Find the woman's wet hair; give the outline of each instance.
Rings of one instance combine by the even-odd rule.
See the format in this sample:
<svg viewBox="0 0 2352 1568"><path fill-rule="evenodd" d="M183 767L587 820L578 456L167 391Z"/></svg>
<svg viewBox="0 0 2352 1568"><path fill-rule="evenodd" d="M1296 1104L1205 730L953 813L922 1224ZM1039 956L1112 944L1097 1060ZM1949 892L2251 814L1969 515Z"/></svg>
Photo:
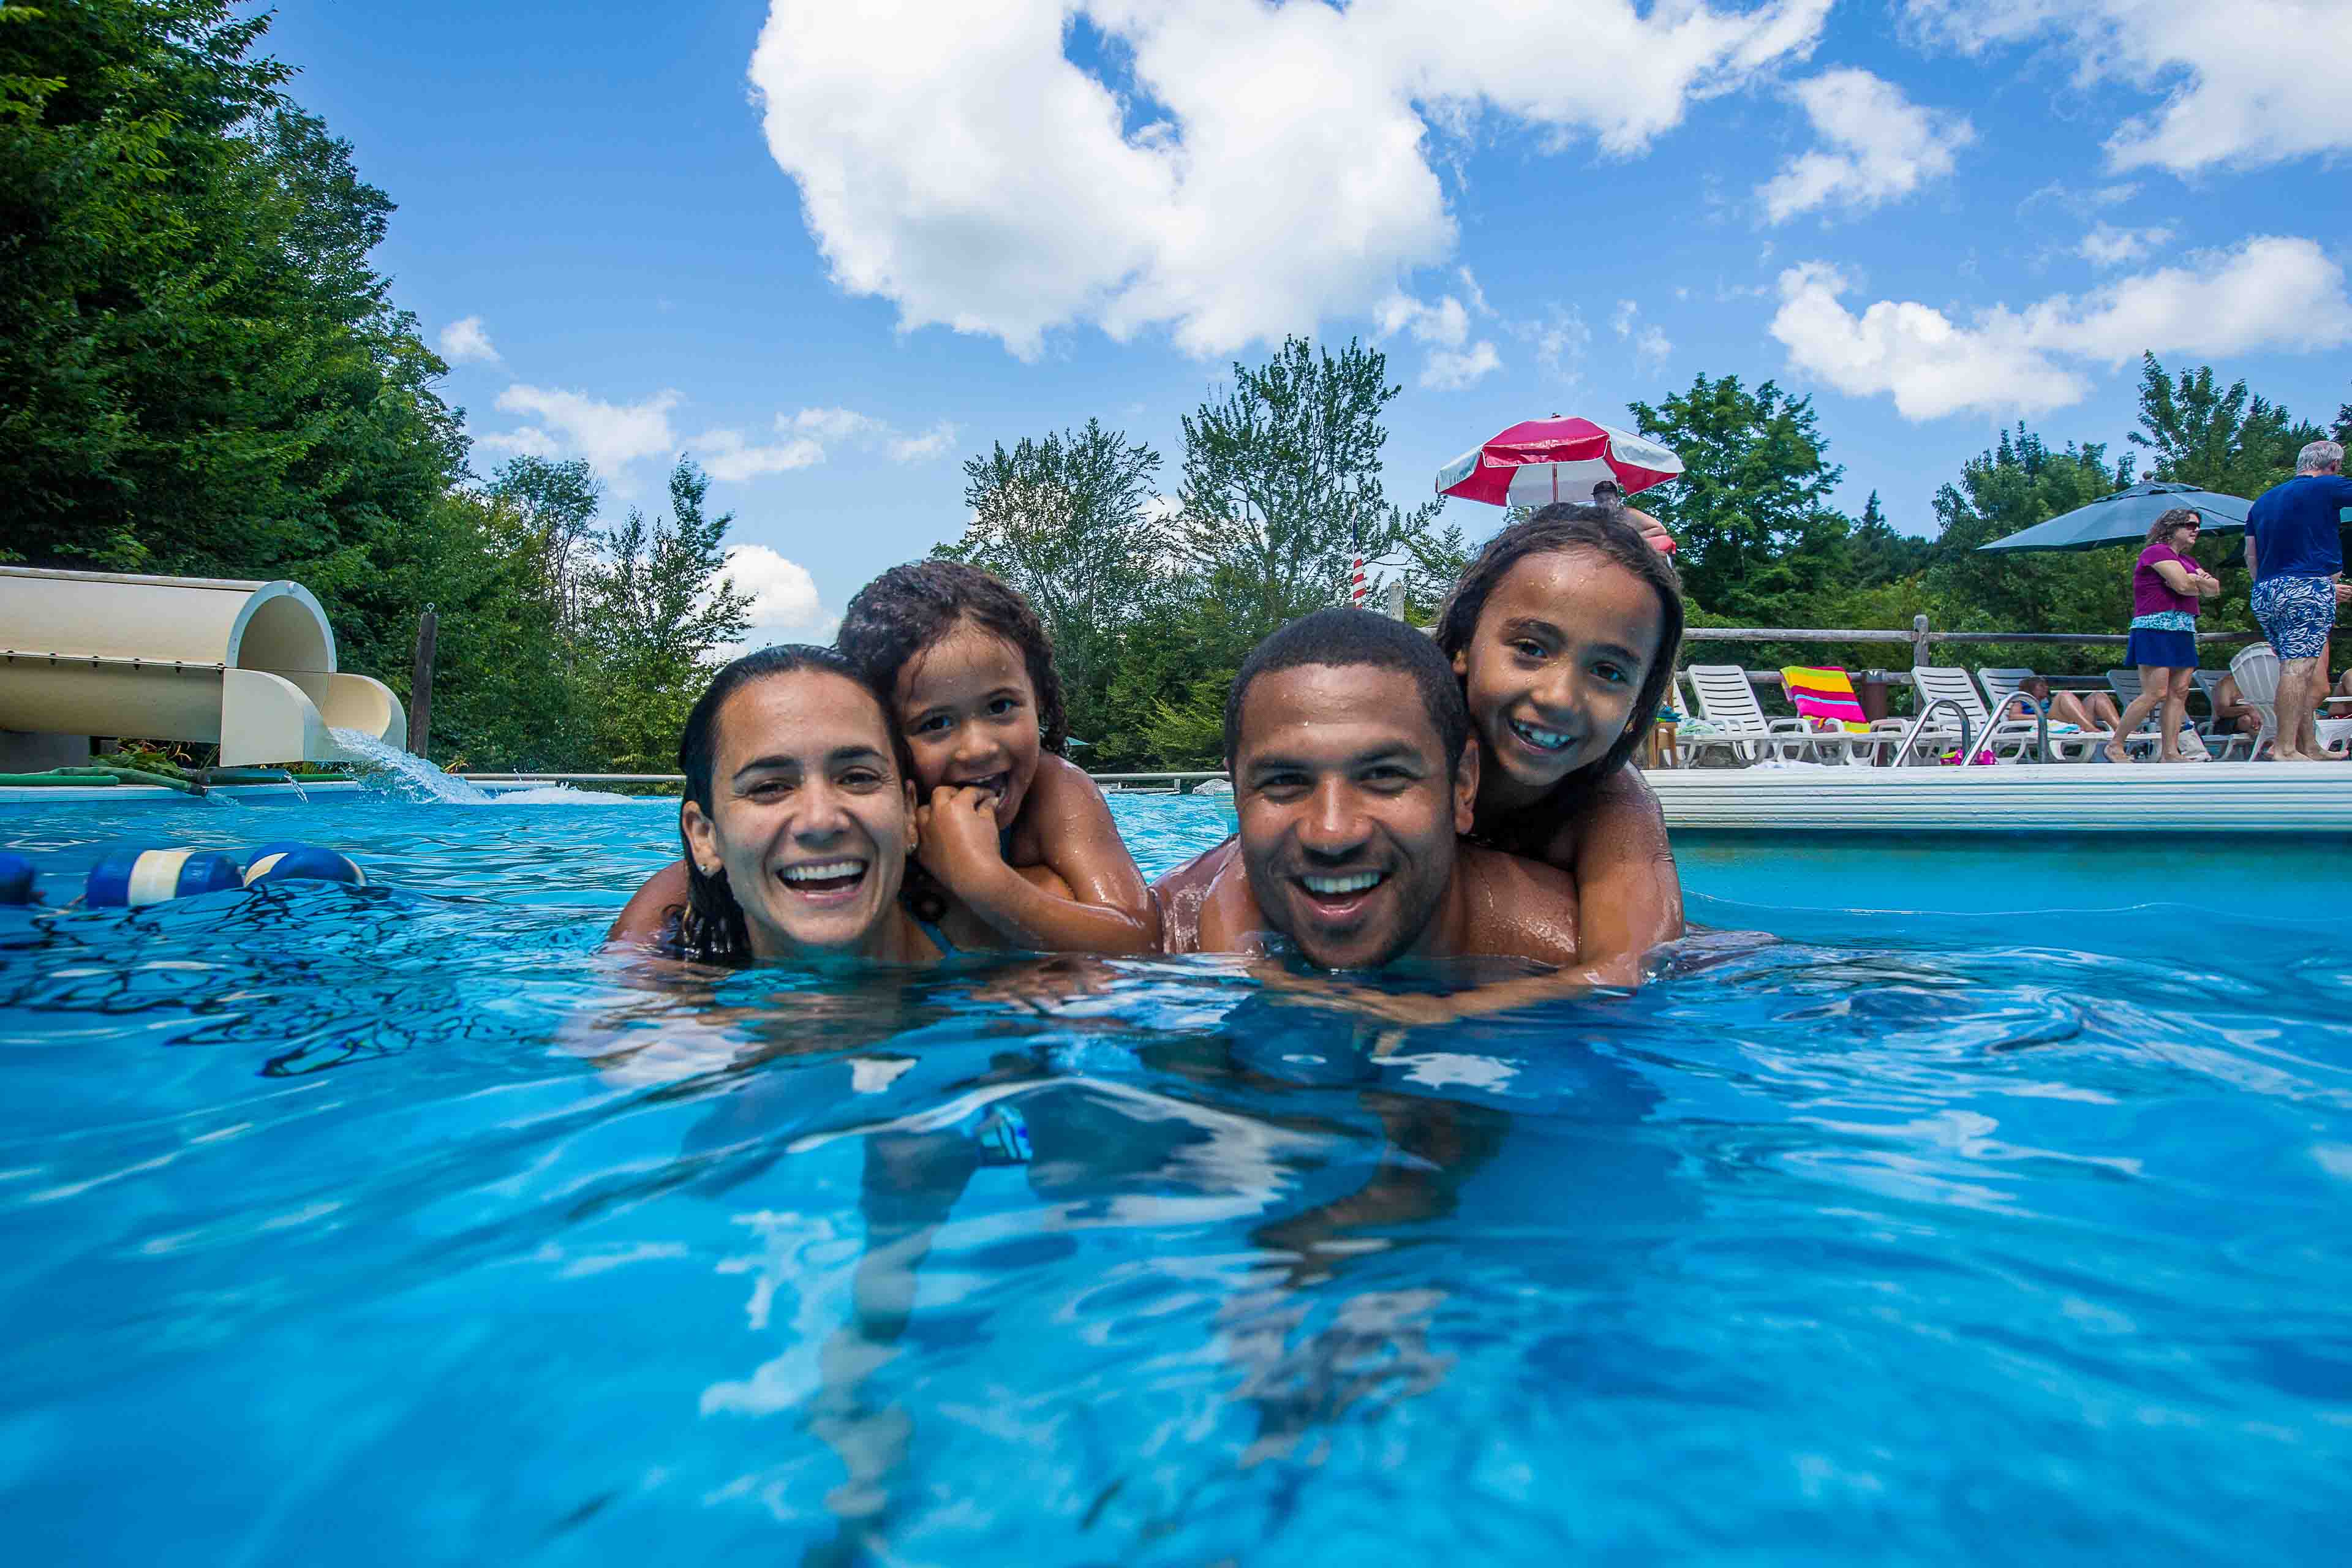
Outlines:
<svg viewBox="0 0 2352 1568"><path fill-rule="evenodd" d="M684 798L693 801L707 819L715 821L715 774L718 720L728 700L744 688L769 678L814 673L832 675L851 682L874 699L900 780L914 778L910 750L892 715L888 699L854 662L834 648L786 643L762 648L732 660L717 673L688 714L678 742L677 762L684 777ZM680 838L688 881L688 903L678 914L677 937L682 956L700 963L748 963L751 951L745 917L722 872L707 875L700 870L681 821Z"/></svg>
<svg viewBox="0 0 2352 1568"><path fill-rule="evenodd" d="M1633 719L1602 757L1566 776L1551 792L1551 799L1589 789L1619 770L1647 737L1670 685L1685 626L1685 613L1680 579L1671 563L1643 536L1622 505L1557 502L1498 532L1463 573L1440 608L1433 633L1437 647L1450 659L1470 646L1480 616L1496 585L1519 562L1533 555L1590 551L1629 571L1653 590L1660 607L1659 642L1635 700Z"/></svg>
<svg viewBox="0 0 2352 1568"><path fill-rule="evenodd" d="M1049 634L1027 600L992 574L961 562L929 559L894 566L866 585L849 601L835 643L881 692L894 693L902 669L966 621L1005 640L1020 653L1035 693L1042 746L1050 752L1063 753L1067 737L1066 715Z"/></svg>
<svg viewBox="0 0 2352 1568"><path fill-rule="evenodd" d="M2173 508L2162 513L2149 528L2146 537L2147 543L2168 542L2171 534L2176 529L2194 525L2201 526L2200 515L2196 510L2188 508Z"/></svg>

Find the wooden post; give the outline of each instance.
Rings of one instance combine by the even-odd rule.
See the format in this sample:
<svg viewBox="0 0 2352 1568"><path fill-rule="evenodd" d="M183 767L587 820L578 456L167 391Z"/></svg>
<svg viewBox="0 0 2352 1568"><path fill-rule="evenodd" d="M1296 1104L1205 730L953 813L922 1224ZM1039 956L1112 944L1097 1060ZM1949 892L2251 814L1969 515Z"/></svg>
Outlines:
<svg viewBox="0 0 2352 1568"><path fill-rule="evenodd" d="M1924 613L1914 616L1912 638L1914 668L1932 665L1929 619Z"/></svg>
<svg viewBox="0 0 2352 1568"><path fill-rule="evenodd" d="M415 640L411 694L407 713L408 722L406 748L412 754L425 756L429 738L434 660L437 637L437 616L434 605L428 604L420 615Z"/></svg>

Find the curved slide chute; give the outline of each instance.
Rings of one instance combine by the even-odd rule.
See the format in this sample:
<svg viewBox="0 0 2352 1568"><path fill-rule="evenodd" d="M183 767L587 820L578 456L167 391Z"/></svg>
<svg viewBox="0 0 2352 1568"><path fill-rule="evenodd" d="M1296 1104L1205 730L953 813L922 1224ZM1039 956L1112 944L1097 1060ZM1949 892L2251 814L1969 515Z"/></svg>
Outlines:
<svg viewBox="0 0 2352 1568"><path fill-rule="evenodd" d="M354 730L397 747L405 742L406 716L399 699L378 680L337 670L333 633L317 599L299 584L0 567L0 730L61 737L117 736L217 743L221 766L354 759L333 741L331 730Z"/></svg>

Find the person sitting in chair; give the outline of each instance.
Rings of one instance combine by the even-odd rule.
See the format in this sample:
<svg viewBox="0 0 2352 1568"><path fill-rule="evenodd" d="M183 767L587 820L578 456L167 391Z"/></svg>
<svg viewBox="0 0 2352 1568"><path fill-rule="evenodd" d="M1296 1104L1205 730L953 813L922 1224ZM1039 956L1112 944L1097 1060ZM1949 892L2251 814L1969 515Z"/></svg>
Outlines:
<svg viewBox="0 0 2352 1568"><path fill-rule="evenodd" d="M2032 721L2037 708L2046 710L2053 725L2067 724L2085 732L2113 732L2122 715L2112 695L2100 691L2053 690L2047 678L2036 675L2021 682L2017 695L2012 696L2000 714L2000 721ZM2020 700L2020 696L2032 699L2031 703Z"/></svg>

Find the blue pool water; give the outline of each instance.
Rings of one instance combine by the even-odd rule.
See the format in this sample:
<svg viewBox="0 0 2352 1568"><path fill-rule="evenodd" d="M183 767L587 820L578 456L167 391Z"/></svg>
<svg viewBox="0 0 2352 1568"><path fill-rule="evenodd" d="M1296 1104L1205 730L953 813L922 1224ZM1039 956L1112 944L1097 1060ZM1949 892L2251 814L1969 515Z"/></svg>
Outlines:
<svg viewBox="0 0 2352 1568"><path fill-rule="evenodd" d="M375 883L225 895L150 911L0 915L0 1510L15 1562L1341 1563L1530 1560L2071 1563L2340 1562L2352 1445L2352 964L2310 931L2157 923L2137 958L2077 952L2062 916L1986 931L1867 920L1800 941L1700 937L1645 991L1398 1035L1318 988L1265 990L1231 962L971 961L940 970L656 979L594 953L604 921L674 841L666 805L440 806L346 802L0 809L0 844L39 858L54 897L108 845L133 836L224 849L293 837L350 847ZM1214 802L1128 798L1114 805L1146 869L1162 869L1226 831ZM1032 1143L1027 1165L983 1163L983 1137L1013 1108Z"/></svg>

